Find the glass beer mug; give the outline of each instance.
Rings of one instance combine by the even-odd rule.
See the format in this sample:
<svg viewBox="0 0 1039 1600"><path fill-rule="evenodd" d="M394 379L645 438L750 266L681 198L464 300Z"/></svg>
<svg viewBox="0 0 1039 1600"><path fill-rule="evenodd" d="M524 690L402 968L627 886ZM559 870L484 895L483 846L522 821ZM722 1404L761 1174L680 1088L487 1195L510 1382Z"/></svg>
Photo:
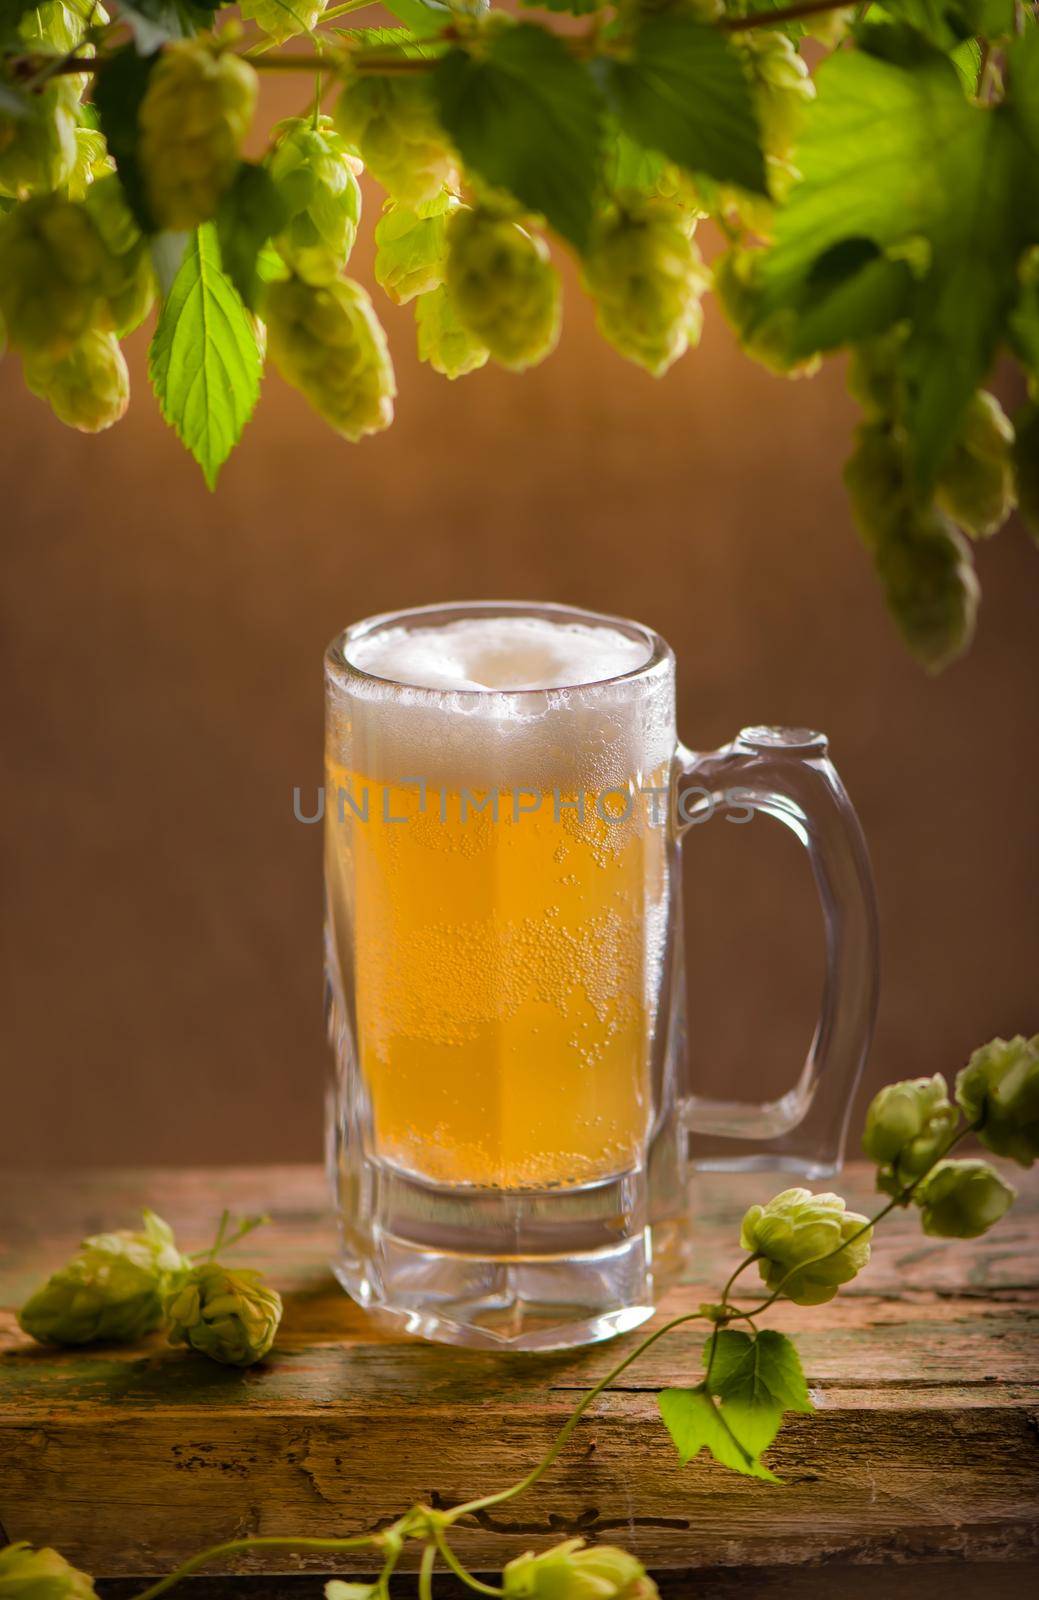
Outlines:
<svg viewBox="0 0 1039 1600"><path fill-rule="evenodd" d="M383 615L355 624L332 644L326 658L327 750L325 793L328 1024L334 1056L327 1129L339 1220L338 1278L356 1301L414 1334L470 1346L549 1350L601 1339L636 1326L652 1313L663 1244L682 1225L690 1133L711 1133L747 1143L714 1166L770 1167L818 1178L838 1168L849 1107L872 1031L877 974L874 895L862 832L818 733L751 727L721 751L695 755L676 741L674 656L666 642L643 625L560 606L478 602ZM717 1103L694 1094L685 1049L679 850L684 831L729 807L784 821L808 850L823 906L827 959L821 1016L796 1085L771 1104Z"/></svg>

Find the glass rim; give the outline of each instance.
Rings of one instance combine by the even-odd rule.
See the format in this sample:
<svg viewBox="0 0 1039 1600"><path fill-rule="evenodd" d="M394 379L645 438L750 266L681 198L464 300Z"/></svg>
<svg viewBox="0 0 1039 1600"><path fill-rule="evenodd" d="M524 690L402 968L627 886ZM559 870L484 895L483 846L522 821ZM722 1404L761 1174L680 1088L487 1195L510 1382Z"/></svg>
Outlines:
<svg viewBox="0 0 1039 1600"><path fill-rule="evenodd" d="M325 651L326 670L347 678L377 684L392 690L429 694L441 699L446 695L471 697L475 700L553 694L576 690L611 687L644 678L664 665L673 664L675 655L665 639L646 624L624 617L557 602L505 600L478 600L437 603L378 613L353 622L334 637ZM383 677L358 666L346 656L349 645L376 632L413 623L429 627L454 621L498 616L533 617L559 622L571 621L587 626L607 626L644 642L650 652L645 662L622 673L549 687L497 688L439 687L412 683L404 679Z"/></svg>

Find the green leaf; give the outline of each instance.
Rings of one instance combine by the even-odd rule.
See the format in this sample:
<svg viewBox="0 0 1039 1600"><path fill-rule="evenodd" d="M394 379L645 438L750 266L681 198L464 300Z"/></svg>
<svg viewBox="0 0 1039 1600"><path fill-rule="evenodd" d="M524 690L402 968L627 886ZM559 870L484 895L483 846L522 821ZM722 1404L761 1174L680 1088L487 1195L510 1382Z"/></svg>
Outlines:
<svg viewBox="0 0 1039 1600"><path fill-rule="evenodd" d="M450 7L435 0L384 0L384 8L405 25L417 38L439 33L452 22L452 12ZM485 4L473 10L487 10Z"/></svg>
<svg viewBox="0 0 1039 1600"><path fill-rule="evenodd" d="M658 1405L666 1427L676 1447L682 1465L686 1464L706 1448L720 1464L740 1473L773 1482L779 1481L771 1471L760 1462L758 1450L738 1438L732 1424L728 1423L710 1395L701 1387L693 1389L667 1389L658 1394Z"/></svg>
<svg viewBox="0 0 1039 1600"><path fill-rule="evenodd" d="M132 45L127 44L115 51L96 74L93 96L108 149L116 164L128 205L144 232L154 232L155 225L148 206L143 178L137 159L138 111L146 91L151 73L159 58L159 52L144 56L138 54Z"/></svg>
<svg viewBox="0 0 1039 1600"><path fill-rule="evenodd" d="M888 256L919 257L921 239L929 251L930 267L915 277L904 312L911 326L900 360L906 426L917 488L927 492L955 440L968 402L992 363L1014 295L1016 258L1039 229L1039 207L1022 204L1022 187L1028 183L1024 130L1014 124L1014 104L987 109L968 103L950 61L918 38L907 55L904 31L874 28L872 38L894 60L861 51L841 51L826 59L816 74L818 96L808 110L796 157L802 176L777 214L775 244L763 261L761 305L748 334L779 310L801 314L811 295L811 278L827 255L852 241L867 241ZM861 337L863 306L879 322L878 304L895 305L902 292L892 272L877 268L871 282L847 299L844 338ZM826 342L841 342L841 326L833 306ZM1031 56L1024 63L1024 76L1032 72Z"/></svg>
<svg viewBox="0 0 1039 1600"><path fill-rule="evenodd" d="M606 87L623 128L637 143L660 152L688 170L758 193L767 193L764 161L751 91L738 56L720 31L680 16L665 14L648 20L639 30L631 58L609 62L605 68Z"/></svg>
<svg viewBox="0 0 1039 1600"><path fill-rule="evenodd" d="M580 249L586 244L591 226L603 128L603 100L590 74L573 59L562 40L531 24L520 24L496 35L478 59L456 48L434 69L433 84L442 121L468 168L496 187L502 187L533 212L543 214L556 230Z"/></svg>
<svg viewBox="0 0 1039 1600"><path fill-rule="evenodd" d="M208 223L195 232L170 293L163 306L149 350L149 375L163 416L200 465L210 488L214 488L220 468L239 438L255 406L260 384L261 359L253 324L235 288L221 270L216 228Z"/></svg>
<svg viewBox="0 0 1039 1600"><path fill-rule="evenodd" d="M645 149L618 128L608 139L605 157L606 182L612 191L651 191L663 173L665 160L658 152Z"/></svg>
<svg viewBox="0 0 1039 1600"><path fill-rule="evenodd" d="M520 0L521 4L529 8L548 11L559 14L564 13L578 16L590 14L601 8L602 0Z"/></svg>
<svg viewBox="0 0 1039 1600"><path fill-rule="evenodd" d="M796 1348L791 1340L780 1332L767 1329L754 1336L731 1329L722 1329L717 1336L717 1343L711 1368L711 1390L724 1403L738 1401L749 1407L768 1407L784 1411L810 1413L814 1410ZM710 1343L708 1339L704 1352L705 1365L709 1357Z"/></svg>
<svg viewBox="0 0 1039 1600"><path fill-rule="evenodd" d="M391 51L403 57L413 59L435 59L447 49L437 39L416 34L411 28L368 27L370 28L334 29L338 36L364 49Z"/></svg>
<svg viewBox="0 0 1039 1600"><path fill-rule="evenodd" d="M238 168L234 182L222 199L216 221L222 265L245 304L252 310L256 310L260 281L257 263L261 249L271 237L279 232L288 217L287 207L266 167L242 161Z"/></svg>

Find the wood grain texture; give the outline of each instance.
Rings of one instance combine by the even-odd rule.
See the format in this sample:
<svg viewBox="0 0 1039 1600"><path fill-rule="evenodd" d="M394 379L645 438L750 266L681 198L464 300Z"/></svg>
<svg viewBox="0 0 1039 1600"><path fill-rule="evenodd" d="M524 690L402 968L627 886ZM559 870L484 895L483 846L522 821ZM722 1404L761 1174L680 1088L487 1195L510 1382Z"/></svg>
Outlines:
<svg viewBox="0 0 1039 1600"><path fill-rule="evenodd" d="M205 1545L245 1534L349 1534L386 1522L419 1498L447 1506L520 1476L543 1450L580 1393L617 1361L621 1343L576 1354L530 1357L461 1352L383 1334L340 1292L326 1265L334 1242L319 1171L302 1167L0 1179L0 1517L10 1537L55 1543L80 1566L112 1578L160 1572ZM781 1487L740 1479L702 1460L680 1470L656 1412L655 1389L695 1377L701 1336L675 1333L603 1396L538 1489L459 1530L458 1551L476 1570L493 1570L519 1552L576 1532L623 1542L680 1588L682 1573L714 1574L704 1593L728 1594L723 1574L753 1567L768 1595L776 1573L959 1561L1006 1576L1007 1594L1039 1558L1039 1427L1037 1263L1039 1183L1015 1172L1021 1196L1010 1218L986 1239L964 1243L924 1239L913 1216L895 1218L880 1231L868 1273L825 1308L781 1307L771 1322L797 1336L818 1413L789 1419L769 1456ZM169 1218L187 1249L205 1244L221 1208L271 1210L275 1221L242 1247L242 1262L268 1269L287 1300L283 1329L270 1360L242 1374L151 1339L133 1350L42 1351L18 1332L13 1310L86 1232L130 1222L144 1202ZM692 1196L694 1241L688 1281L666 1293L661 1318L715 1294L736 1253L736 1222L745 1206L781 1184L769 1174L697 1180ZM265 1554L240 1560L238 1573L335 1571L328 1557ZM868 1205L868 1173L853 1167L838 1184L853 1205ZM842 1580L834 1594L859 1595L860 1586Z"/></svg>

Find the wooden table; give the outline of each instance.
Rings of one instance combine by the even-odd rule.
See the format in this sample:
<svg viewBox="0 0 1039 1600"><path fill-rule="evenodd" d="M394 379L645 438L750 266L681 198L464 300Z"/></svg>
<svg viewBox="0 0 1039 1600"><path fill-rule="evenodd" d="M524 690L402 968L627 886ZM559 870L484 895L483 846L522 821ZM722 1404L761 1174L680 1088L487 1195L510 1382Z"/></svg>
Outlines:
<svg viewBox="0 0 1039 1600"><path fill-rule="evenodd" d="M247 1534L346 1535L391 1520L418 1499L447 1506L518 1478L539 1456L581 1392L617 1361L625 1341L574 1354L533 1357L470 1353L384 1335L340 1292L327 1267L333 1237L322 1176L315 1167L100 1173L0 1179L0 1517L9 1538L53 1543L77 1564L109 1580L160 1574L202 1546ZM514 1555L576 1533L621 1543L644 1558L668 1592L711 1600L748 1594L852 1600L867 1594L971 1597L1018 1600L1039 1573L1039 1390L1036 1373L1039 1185L1029 1173L1013 1173L1022 1194L1012 1214L989 1237L966 1243L926 1239L912 1214L884 1224L868 1272L825 1308L777 1308L771 1323L797 1336L818 1414L790 1418L768 1457L783 1486L741 1479L702 1459L682 1469L656 1414L655 1389L696 1379L702 1335L671 1334L596 1404L552 1470L531 1494L459 1528L458 1553L476 1571L493 1572ZM268 1269L287 1300L282 1331L271 1359L246 1373L222 1368L153 1337L137 1348L58 1352L37 1348L18 1331L13 1310L85 1233L131 1223L145 1202L173 1223L184 1249L206 1244L221 1208L270 1211L275 1221L240 1247L241 1262ZM746 1205L783 1187L781 1177L699 1178L694 1185L695 1244L688 1282L665 1295L661 1318L714 1296L737 1255L737 1221ZM343 1571L342 1559L281 1554L241 1559L219 1583L201 1580L195 1594L321 1592L305 1572ZM852 1167L836 1185L858 1209L870 1204L868 1171Z"/></svg>

